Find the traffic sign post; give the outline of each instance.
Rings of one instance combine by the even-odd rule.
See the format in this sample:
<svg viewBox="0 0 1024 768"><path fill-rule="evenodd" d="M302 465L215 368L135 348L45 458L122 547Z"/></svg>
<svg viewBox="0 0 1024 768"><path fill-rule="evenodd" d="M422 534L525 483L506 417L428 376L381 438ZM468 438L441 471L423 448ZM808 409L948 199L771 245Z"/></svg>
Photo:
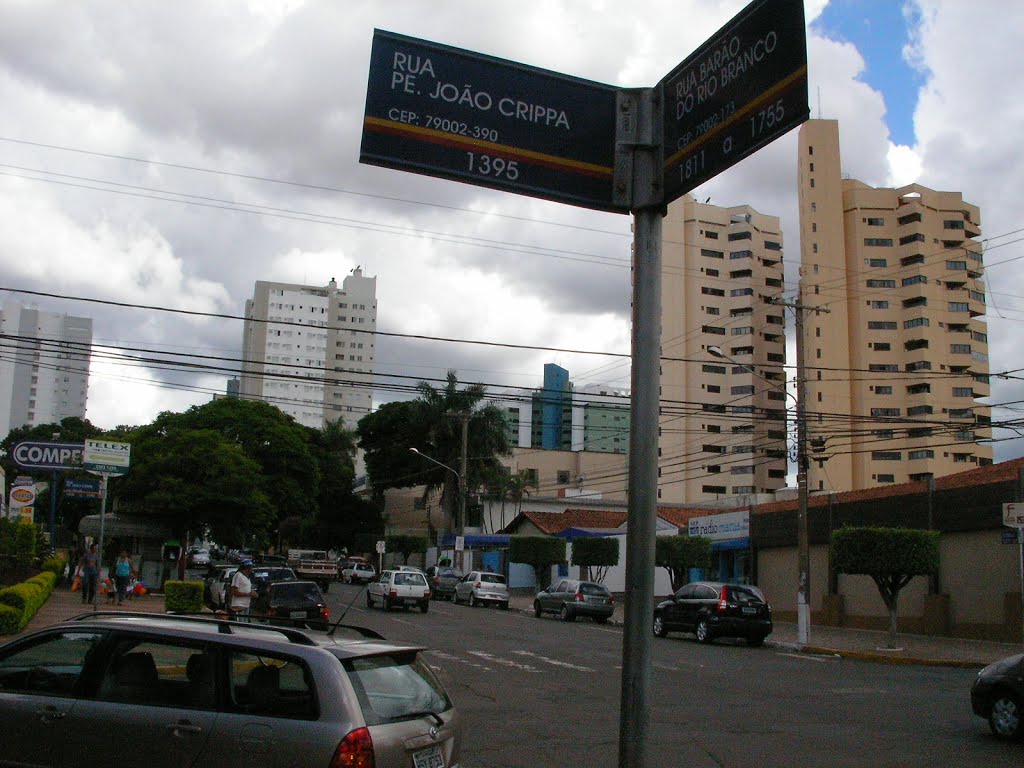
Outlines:
<svg viewBox="0 0 1024 768"><path fill-rule="evenodd" d="M1015 529L1019 548L1019 560L1022 612L1022 641L1024 641L1024 502L1003 503L1003 521L1004 525ZM1024 486L1024 474L1018 480Z"/></svg>
<svg viewBox="0 0 1024 768"><path fill-rule="evenodd" d="M631 417L626 586L618 765L646 768L650 711L651 659L650 618L653 608L656 527L661 291L661 222L667 204L789 131L808 117L806 43L803 0L755 0L652 89L620 89L450 47L377 30L374 35L359 161L602 210L634 213ZM809 578L801 576L801 595L809 593Z"/></svg>
<svg viewBox="0 0 1024 768"><path fill-rule="evenodd" d="M82 461L83 468L89 472L100 476L101 511L100 516L100 530L98 544L97 579L101 571L105 530L105 515L107 502L109 478L128 473L130 465L130 444L100 440L85 440ZM94 598L94 611L98 606L98 589Z"/></svg>

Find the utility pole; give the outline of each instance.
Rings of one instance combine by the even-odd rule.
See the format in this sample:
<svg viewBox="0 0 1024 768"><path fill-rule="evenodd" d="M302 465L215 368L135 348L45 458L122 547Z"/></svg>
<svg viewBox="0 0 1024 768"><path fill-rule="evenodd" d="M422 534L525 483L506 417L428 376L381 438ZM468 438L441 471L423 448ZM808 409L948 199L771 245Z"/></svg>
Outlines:
<svg viewBox="0 0 1024 768"><path fill-rule="evenodd" d="M808 311L829 313L827 308L806 306L802 302L802 291L800 291L796 302L787 302L777 299L772 303L793 309L795 318L797 367L796 383L797 389L796 416L797 436L798 536L798 591L797 596L798 644L805 647L810 641L810 565L808 511L808 449L806 399L806 345L804 315Z"/></svg>
<svg viewBox="0 0 1024 768"><path fill-rule="evenodd" d="M466 526L467 466L468 440L468 427L471 414L469 410L460 411L461 422L461 444L459 486L459 508L457 526L458 535L464 538ZM465 564L466 552L464 548L463 555L462 571L467 571Z"/></svg>

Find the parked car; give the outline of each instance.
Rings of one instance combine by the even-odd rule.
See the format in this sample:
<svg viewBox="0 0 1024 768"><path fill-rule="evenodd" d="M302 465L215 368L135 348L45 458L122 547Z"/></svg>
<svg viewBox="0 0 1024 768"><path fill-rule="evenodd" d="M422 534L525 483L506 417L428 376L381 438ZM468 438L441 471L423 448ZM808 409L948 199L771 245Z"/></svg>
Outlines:
<svg viewBox="0 0 1024 768"><path fill-rule="evenodd" d="M376 578L376 571L374 567L367 562L356 562L348 563L341 573L342 581L348 583L368 583L372 581Z"/></svg>
<svg viewBox="0 0 1024 768"><path fill-rule="evenodd" d="M315 635L307 630L230 622L210 618L131 614L88 614L32 633L0 647L0 731L3 735L2 762L18 765L69 765L87 755L102 755L101 763L122 766L188 765L197 768L236 768L258 765L371 765L381 768L460 765L463 725L443 686L424 659L421 648L357 637Z"/></svg>
<svg viewBox="0 0 1024 768"><path fill-rule="evenodd" d="M504 610L508 609L510 597L505 577L500 574L488 572L473 571L467 574L456 586L452 601L456 603L465 601L472 607L483 604L491 603L497 605Z"/></svg>
<svg viewBox="0 0 1024 768"><path fill-rule="evenodd" d="M304 626L314 629L326 629L328 625L329 613L325 598L318 585L310 581L298 581L293 580L266 583L252 603L252 613L273 623L286 623L293 626Z"/></svg>
<svg viewBox="0 0 1024 768"><path fill-rule="evenodd" d="M216 610L220 610L224 609L226 604L227 588L232 576L238 571L239 566L234 565L223 567L215 579L210 583L210 592L212 603L212 607Z"/></svg>
<svg viewBox="0 0 1024 768"><path fill-rule="evenodd" d="M430 591L424 574L404 571L384 570L379 578L368 585L366 593L366 606L370 608L379 603L386 611L398 606L407 607L418 606L423 613L427 612L429 607Z"/></svg>
<svg viewBox="0 0 1024 768"><path fill-rule="evenodd" d="M358 562L370 564L366 558L359 556L352 556L350 557L343 558L338 561L338 578L341 579L345 569Z"/></svg>
<svg viewBox="0 0 1024 768"><path fill-rule="evenodd" d="M456 585L463 579L465 574L459 569L447 566L432 566L425 572L431 588L432 596L438 599L452 600L454 595Z"/></svg>
<svg viewBox="0 0 1024 768"><path fill-rule="evenodd" d="M261 553L254 556L254 561L257 565L278 566L288 566L288 560L285 556L276 554Z"/></svg>
<svg viewBox="0 0 1024 768"><path fill-rule="evenodd" d="M670 631L693 632L701 643L709 643L718 637L733 637L744 638L750 646L760 646L773 629L770 606L762 592L755 586L702 581L689 583L680 588L671 598L658 604L654 610L653 623L654 635L665 638Z"/></svg>
<svg viewBox="0 0 1024 768"><path fill-rule="evenodd" d="M204 601L207 606L213 609L218 609L223 599L223 585L220 580L224 575L225 571L229 570L233 573L237 568L237 566L227 565L212 565L209 569L204 579Z"/></svg>
<svg viewBox="0 0 1024 768"><path fill-rule="evenodd" d="M594 582L563 579L553 583L547 589L537 593L533 605L535 616L540 617L545 612L558 613L564 621L574 621L577 616L586 616L601 624L606 623L614 611L614 599L606 587L601 584Z"/></svg>
<svg viewBox="0 0 1024 768"><path fill-rule="evenodd" d="M988 720L989 726L993 734L1002 739L1024 739L1024 654L1019 654L1002 659L986 667L979 672L971 690L971 702L974 713Z"/></svg>
<svg viewBox="0 0 1024 768"><path fill-rule="evenodd" d="M298 577L291 568L282 566L254 566L252 573L252 580L254 589L258 592L266 588L267 585L282 581L296 581Z"/></svg>
<svg viewBox="0 0 1024 768"><path fill-rule="evenodd" d="M193 548L188 553L186 560L189 567L205 567L211 565L211 559L209 551L203 548Z"/></svg>

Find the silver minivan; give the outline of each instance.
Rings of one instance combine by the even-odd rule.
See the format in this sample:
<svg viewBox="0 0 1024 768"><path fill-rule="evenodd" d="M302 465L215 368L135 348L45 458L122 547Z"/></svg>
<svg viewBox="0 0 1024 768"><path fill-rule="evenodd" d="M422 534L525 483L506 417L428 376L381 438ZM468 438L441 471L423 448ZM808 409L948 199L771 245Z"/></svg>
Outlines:
<svg viewBox="0 0 1024 768"><path fill-rule="evenodd" d="M422 656L423 648L386 642L378 636L336 638L323 634L195 617L101 613L82 616L25 636L0 647L0 764L38 766L144 765L153 768L188 765L200 768L248 768L258 765L373 765L377 768L454 768L460 762L461 721L442 685Z"/></svg>
<svg viewBox="0 0 1024 768"><path fill-rule="evenodd" d="M510 597L505 576L496 573L485 571L471 571L456 585L452 600L457 603L465 602L472 607L479 605L495 604L504 610L508 610Z"/></svg>

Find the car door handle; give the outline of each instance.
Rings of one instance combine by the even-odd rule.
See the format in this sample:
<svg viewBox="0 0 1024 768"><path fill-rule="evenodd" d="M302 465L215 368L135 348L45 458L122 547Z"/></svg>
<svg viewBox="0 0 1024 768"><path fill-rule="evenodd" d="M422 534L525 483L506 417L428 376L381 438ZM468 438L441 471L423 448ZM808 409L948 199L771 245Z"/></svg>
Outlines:
<svg viewBox="0 0 1024 768"><path fill-rule="evenodd" d="M183 722L171 723L166 726L168 731L169 731L175 736L179 736L184 733L199 733L203 731L202 726L194 725L184 720Z"/></svg>
<svg viewBox="0 0 1024 768"><path fill-rule="evenodd" d="M59 710L55 707L51 705L40 708L36 712L42 722L49 722L65 718L67 716L67 712Z"/></svg>

